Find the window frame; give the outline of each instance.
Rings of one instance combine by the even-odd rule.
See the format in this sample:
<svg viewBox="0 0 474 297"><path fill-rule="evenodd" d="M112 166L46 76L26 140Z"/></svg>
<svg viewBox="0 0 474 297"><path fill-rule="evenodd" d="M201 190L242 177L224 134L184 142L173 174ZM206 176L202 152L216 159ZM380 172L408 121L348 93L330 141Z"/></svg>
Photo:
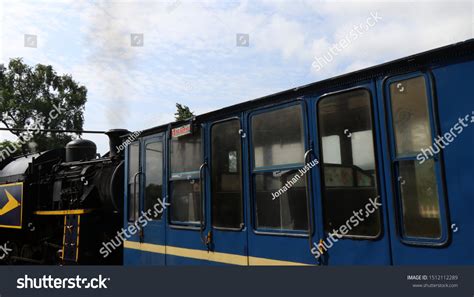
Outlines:
<svg viewBox="0 0 474 297"><path fill-rule="evenodd" d="M173 173L171 167L171 146L172 136L171 134L172 128L179 125L172 126L170 125L166 134L166 165L168 170L166 170L166 182L167 188L166 192L169 199L170 206L169 209L170 213L167 217L167 221L170 228L177 229L182 229L195 231L199 231L206 226L207 222L206 217L207 216L205 200L205 195L206 191L205 184L200 185L200 189L202 189L200 196L203 214L202 226L200 222L196 223L188 222L171 221L171 209L173 205L171 194L173 189L172 182L177 181L190 180L187 176L178 177L178 178L172 176ZM192 129L199 129L201 141L201 164L206 163L205 156L205 130L204 123L196 123L192 121L190 122ZM198 174L197 178L191 178L198 181L202 183ZM190 172L180 172L183 173L191 173L197 171L192 171Z"/></svg>
<svg viewBox="0 0 474 297"><path fill-rule="evenodd" d="M390 154L390 173L392 185L392 194L394 198L395 214L395 223L398 237L401 242L408 245L419 246L438 247L446 245L449 241L451 236L447 225L449 218L447 206L448 206L444 170L444 165L443 150L438 154L427 159L434 161L435 175L438 193L438 202L440 217L440 228L441 234L439 238L433 238L406 236L404 233L402 200L398 181L399 171L399 166L396 164L402 161L409 161L413 160L417 162L416 155L410 156L397 157L395 133L394 129L393 120L390 86L393 83L408 80L419 77L423 77L425 81L425 87L431 136L431 145L436 135L440 135L440 126L438 120L438 112L436 106L437 100L436 96L434 78L431 72L414 71L409 73L387 77L383 80L383 86L385 97L385 106L387 135L389 142Z"/></svg>
<svg viewBox="0 0 474 297"><path fill-rule="evenodd" d="M295 170L297 171L305 166L304 160L300 163L293 163L289 164L260 167L255 168L255 163L254 148L252 128L252 118L257 115L286 108L297 105L301 107L301 122L303 129L303 142L304 148L303 155L309 148L310 141L308 140L309 135L308 110L306 102L303 98L293 99L293 100L271 106L267 106L251 111L248 115L248 150L250 166L249 169L249 182L251 197L250 209L251 215L250 214L252 229L253 233L257 235L268 235L292 237L298 237L307 238L308 236L310 226L307 226L308 229L304 230L282 230L267 228L257 228L256 195L256 181L255 174L259 173L290 170ZM312 193L309 191L310 197L305 199L310 199L311 211L314 215L314 207L312 201ZM316 228L314 228L309 236L313 236ZM306 188L306 193L308 193L307 188L309 186L305 179ZM313 182L309 180L309 183Z"/></svg>
<svg viewBox="0 0 474 297"><path fill-rule="evenodd" d="M240 150L240 166L241 170L240 177L241 210L242 222L240 228L222 227L214 226L212 217L213 213L212 211L213 195L212 191L213 187L212 171L212 129L214 125L223 123L231 121L238 121L240 129L243 131L243 127L241 119L237 116L235 116L212 122L209 126L209 181L210 213L210 227L215 230L228 231L238 232L244 230L246 226L245 214L244 191L244 176L243 172L244 168L243 163L243 158L244 150L242 138L239 134Z"/></svg>
<svg viewBox="0 0 474 297"><path fill-rule="evenodd" d="M323 159L324 159L321 132L321 127L319 117L319 105L321 101L328 97L335 96L356 91L364 91L368 93L371 112L371 120L374 151L374 159L376 174L375 184L377 191L377 197L380 197L381 203L385 203L383 198L382 200L383 190L381 186L381 178L380 176L383 172L380 163L378 152L378 143L376 127L376 123L377 111L375 107L373 93L371 89L365 86L357 86L324 94L318 97L316 101L315 108L317 132L317 141L319 150L320 170L320 190L322 208L323 222L322 227L325 233L325 205L324 201L326 200L325 193L323 190L323 186L325 186L325 173ZM384 205L381 206L379 213L379 232L375 236L361 235L344 235L339 239L351 239L376 241L384 236ZM372 199L376 197L368 197Z"/></svg>

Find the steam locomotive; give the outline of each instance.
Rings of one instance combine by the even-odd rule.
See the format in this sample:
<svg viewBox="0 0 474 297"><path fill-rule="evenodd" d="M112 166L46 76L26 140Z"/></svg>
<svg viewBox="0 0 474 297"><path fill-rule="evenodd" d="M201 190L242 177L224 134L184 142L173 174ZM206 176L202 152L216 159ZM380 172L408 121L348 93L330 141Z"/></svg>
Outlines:
<svg viewBox="0 0 474 297"><path fill-rule="evenodd" d="M4 246L0 261L6 264L122 264L122 250L118 249L106 258L99 255L100 244L110 239L121 226L123 215L123 179L124 165L123 156L117 149L121 136L130 132L123 129L115 129L106 132L110 145L110 152L102 156L97 155L97 147L92 141L81 139L71 141L63 148L6 159L0 163L0 245Z"/></svg>

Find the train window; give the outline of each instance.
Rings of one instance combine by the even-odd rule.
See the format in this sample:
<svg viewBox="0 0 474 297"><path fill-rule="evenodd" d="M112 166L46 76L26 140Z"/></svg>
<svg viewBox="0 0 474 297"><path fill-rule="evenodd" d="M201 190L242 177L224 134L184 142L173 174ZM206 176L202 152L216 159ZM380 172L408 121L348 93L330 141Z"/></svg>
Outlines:
<svg viewBox="0 0 474 297"><path fill-rule="evenodd" d="M136 142L129 145L128 152L128 188L128 220L133 221L137 219L139 214L139 175L137 174L139 171L139 144L140 143Z"/></svg>
<svg viewBox="0 0 474 297"><path fill-rule="evenodd" d="M199 214L201 197L200 188L199 182L193 179L189 180L178 180L172 182L171 195L170 217L172 222L195 223L195 224L199 223L200 218Z"/></svg>
<svg viewBox="0 0 474 297"><path fill-rule="evenodd" d="M146 144L145 153L145 192L144 211L153 210L158 202L158 198L163 199L162 195L163 179L163 146L161 141ZM157 212L157 216L152 218L158 220L159 220L163 214Z"/></svg>
<svg viewBox="0 0 474 297"><path fill-rule="evenodd" d="M252 117L252 136L254 151L254 163L255 167L265 167L296 163L296 164L303 163L304 148L303 135L303 123L300 105L295 105L290 107L259 114Z"/></svg>
<svg viewBox="0 0 474 297"><path fill-rule="evenodd" d="M199 168L202 162L201 134L199 128L192 134L184 135L177 138L172 138L170 142L170 160L171 168L170 191L170 221L174 223L181 223L194 224L199 223L200 218L201 200L199 173Z"/></svg>
<svg viewBox="0 0 474 297"><path fill-rule="evenodd" d="M406 236L416 237L439 238L441 234L440 214L438 202L438 192L434 168L434 160L428 160L422 164L413 159L409 161L400 161L399 166L400 177L401 175L404 181L400 183L400 188L403 211L403 216L404 232Z"/></svg>
<svg viewBox="0 0 474 297"><path fill-rule="evenodd" d="M375 165L371 102L370 93L366 90L355 90L322 98L318 104L318 110L319 135L322 148L322 165L324 178L322 188L324 203L325 228L326 232L331 232L346 224L347 220L360 210L365 211L365 207L371 200L378 197L376 164ZM347 236L358 237L376 237L381 232L380 209L376 209L371 215L366 218L355 227L348 231Z"/></svg>
<svg viewBox="0 0 474 297"><path fill-rule="evenodd" d="M255 177L256 190L257 194L256 199L257 225L259 228L288 230L307 230L306 199L306 184L304 178L297 178L300 176L297 170L282 171L258 173ZM293 180L295 183L285 191L281 191L285 185Z"/></svg>
<svg viewBox="0 0 474 297"><path fill-rule="evenodd" d="M395 153L394 166L398 171L398 192L401 203L402 228L404 236L433 239L440 239L442 234L440 210L440 190L437 183L436 174L437 162L432 157L419 163L416 157L421 150L431 146L432 131L430 121L429 101L426 86L426 81L424 75L409 79L390 83L390 100L391 98L393 132L395 140Z"/></svg>
<svg viewBox="0 0 474 297"><path fill-rule="evenodd" d="M178 138L172 138L170 143L171 163L171 173L190 172L198 170L202 162L201 139L201 135L199 131L198 131L193 134L181 136Z"/></svg>
<svg viewBox="0 0 474 297"><path fill-rule="evenodd" d="M423 75L415 78L390 84L390 86L393 121L397 157L408 156L419 153L421 149L431 146L431 132L429 119L428 100L426 92L425 81Z"/></svg>
<svg viewBox="0 0 474 297"><path fill-rule="evenodd" d="M254 115L251 122L254 159L253 177L255 188L255 209L256 227L262 229L285 230L307 230L306 182L297 172L304 166L304 131L302 109L299 104L284 108Z"/></svg>
<svg viewBox="0 0 474 297"><path fill-rule="evenodd" d="M224 122L213 124L211 132L211 143L212 147L211 152L211 175L212 190L211 194L212 206L212 223L214 227L240 229L243 225L242 195L241 184L242 175L241 168L241 137L239 133L240 127L240 120L230 120Z"/></svg>

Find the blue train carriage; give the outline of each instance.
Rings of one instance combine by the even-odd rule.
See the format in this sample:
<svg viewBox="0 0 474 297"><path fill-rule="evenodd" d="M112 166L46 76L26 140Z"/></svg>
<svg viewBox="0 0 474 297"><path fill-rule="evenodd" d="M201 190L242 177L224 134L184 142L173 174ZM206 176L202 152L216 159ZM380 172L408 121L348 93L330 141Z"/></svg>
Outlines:
<svg viewBox="0 0 474 297"><path fill-rule="evenodd" d="M124 265L369 265L438 264L463 265L474 264L473 174L474 120L472 86L474 75L474 40L469 40L373 67L211 112L191 119L145 130L128 147L126 153L124 239Z"/></svg>

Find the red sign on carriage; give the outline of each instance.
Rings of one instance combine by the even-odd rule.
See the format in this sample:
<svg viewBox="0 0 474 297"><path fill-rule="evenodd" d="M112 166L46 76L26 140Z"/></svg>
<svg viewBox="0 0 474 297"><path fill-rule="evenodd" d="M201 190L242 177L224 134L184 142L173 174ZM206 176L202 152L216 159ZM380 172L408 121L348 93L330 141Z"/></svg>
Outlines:
<svg viewBox="0 0 474 297"><path fill-rule="evenodd" d="M178 137L186 135L191 134L191 124L188 124L172 129L171 133L173 138L178 138Z"/></svg>

